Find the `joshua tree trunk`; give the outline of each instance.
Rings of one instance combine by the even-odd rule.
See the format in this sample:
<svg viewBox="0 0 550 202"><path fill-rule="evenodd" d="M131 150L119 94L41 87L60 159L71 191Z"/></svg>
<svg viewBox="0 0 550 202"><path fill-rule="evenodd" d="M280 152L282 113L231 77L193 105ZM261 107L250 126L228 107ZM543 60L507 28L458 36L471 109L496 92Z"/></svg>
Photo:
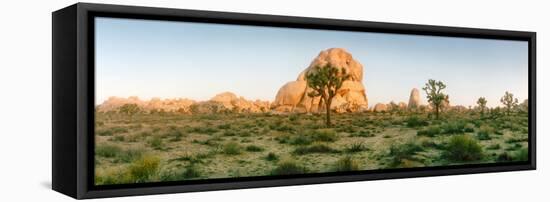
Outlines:
<svg viewBox="0 0 550 202"><path fill-rule="evenodd" d="M326 102L326 122L327 128L331 126L330 115L330 111L331 101L332 103L331 99L328 99Z"/></svg>
<svg viewBox="0 0 550 202"><path fill-rule="evenodd" d="M439 109L440 107L439 106L435 106L435 108L436 112L435 110L436 119L439 119Z"/></svg>

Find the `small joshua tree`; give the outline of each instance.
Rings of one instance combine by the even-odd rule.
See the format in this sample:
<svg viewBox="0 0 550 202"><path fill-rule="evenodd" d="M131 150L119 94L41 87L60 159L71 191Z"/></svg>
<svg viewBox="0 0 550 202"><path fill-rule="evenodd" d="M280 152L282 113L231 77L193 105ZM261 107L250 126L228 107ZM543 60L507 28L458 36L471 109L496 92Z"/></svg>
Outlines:
<svg viewBox="0 0 550 202"><path fill-rule="evenodd" d="M500 99L501 103L505 104L506 110L507 115L509 115L511 111L511 109L517 106L518 104L518 99L513 97L513 94L506 91L504 96Z"/></svg>
<svg viewBox="0 0 550 202"><path fill-rule="evenodd" d="M435 110L435 113L436 119L439 119L439 114L440 110L444 103L448 103L449 98L450 97L442 92L446 87L444 83L440 81L436 81L432 79L429 79L428 81L422 89L426 92L427 96L428 102L432 104Z"/></svg>
<svg viewBox="0 0 550 202"><path fill-rule="evenodd" d="M483 117L484 113L485 109L486 109L486 105L487 101L484 97L480 97L477 101L478 106L480 109L481 114Z"/></svg>
<svg viewBox="0 0 550 202"><path fill-rule="evenodd" d="M131 116L132 116L137 113L140 112L140 109L138 105L136 104L125 104L119 108L119 113L125 114Z"/></svg>
<svg viewBox="0 0 550 202"><path fill-rule="evenodd" d="M314 90L307 94L309 95L307 96L314 97L320 96L321 100L325 105L326 111L326 123L327 127L331 127L330 114L330 107L332 102L332 98L336 95L337 91L342 87L342 82L346 80L351 76L343 69L340 71L337 67L333 66L329 63L321 67L316 65L315 71L310 72L306 76L307 82L307 86Z"/></svg>

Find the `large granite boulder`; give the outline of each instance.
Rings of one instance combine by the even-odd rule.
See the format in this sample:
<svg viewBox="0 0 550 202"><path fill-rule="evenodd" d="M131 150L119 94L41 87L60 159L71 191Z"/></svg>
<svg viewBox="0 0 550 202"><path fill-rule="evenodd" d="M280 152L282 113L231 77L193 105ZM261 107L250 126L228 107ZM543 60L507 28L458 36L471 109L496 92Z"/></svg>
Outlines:
<svg viewBox="0 0 550 202"><path fill-rule="evenodd" d="M333 111L341 113L346 112L354 112L366 110L368 105L365 87L362 82L363 80L363 66L351 56L352 55L342 48L332 48L320 52L318 56L313 60L307 68L300 73L296 81L292 81L287 83L280 88L274 101L271 106L275 112L296 112L300 113L317 112L326 109L319 96L315 97L307 96L313 90L307 86L307 80L306 75L320 67L330 64L340 69L344 69L351 76L343 82L342 87L338 90L337 94L333 99L330 107Z"/></svg>

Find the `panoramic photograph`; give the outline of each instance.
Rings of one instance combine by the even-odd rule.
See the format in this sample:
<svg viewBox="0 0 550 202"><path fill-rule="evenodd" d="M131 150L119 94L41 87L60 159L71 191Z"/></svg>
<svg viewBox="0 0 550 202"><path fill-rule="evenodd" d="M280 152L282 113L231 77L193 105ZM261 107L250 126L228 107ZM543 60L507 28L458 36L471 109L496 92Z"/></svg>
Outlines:
<svg viewBox="0 0 550 202"><path fill-rule="evenodd" d="M528 42L521 41L364 32L147 20L97 17L95 21L95 88L94 185L108 185L267 176L290 176L315 173L343 173L359 171L488 164L528 161Z"/></svg>

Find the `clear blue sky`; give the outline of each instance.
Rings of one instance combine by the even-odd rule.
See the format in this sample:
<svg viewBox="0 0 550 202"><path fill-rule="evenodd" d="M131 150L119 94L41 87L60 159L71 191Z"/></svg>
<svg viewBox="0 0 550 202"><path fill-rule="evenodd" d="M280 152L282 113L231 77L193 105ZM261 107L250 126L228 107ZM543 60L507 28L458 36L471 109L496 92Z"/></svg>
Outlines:
<svg viewBox="0 0 550 202"><path fill-rule="evenodd" d="M378 102L403 101L408 102L410 90L415 87L421 89L429 78L445 81L452 105L474 105L478 97L483 96L487 98L489 106L498 106L500 97L508 90L522 101L528 94L528 42L391 34L248 26L106 18L96 18L96 104L100 103L111 96L125 97L132 96L148 99L153 97L168 98L184 97L199 100L206 100L221 92L230 91L249 99L273 100L279 88L287 82L295 80L300 72L323 50L335 47L347 49L364 67L364 80L370 107ZM424 104L426 94L421 93Z"/></svg>

